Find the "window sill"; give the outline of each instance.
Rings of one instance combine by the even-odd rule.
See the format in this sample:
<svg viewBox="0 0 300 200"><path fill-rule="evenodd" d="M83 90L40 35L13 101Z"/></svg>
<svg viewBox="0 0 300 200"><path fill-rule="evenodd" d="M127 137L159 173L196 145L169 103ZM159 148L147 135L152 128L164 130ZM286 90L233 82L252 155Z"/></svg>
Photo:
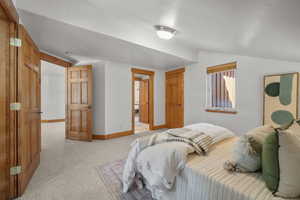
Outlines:
<svg viewBox="0 0 300 200"><path fill-rule="evenodd" d="M209 109L204 110L207 112L221 113L228 114L237 114L237 111L231 111L219 110Z"/></svg>

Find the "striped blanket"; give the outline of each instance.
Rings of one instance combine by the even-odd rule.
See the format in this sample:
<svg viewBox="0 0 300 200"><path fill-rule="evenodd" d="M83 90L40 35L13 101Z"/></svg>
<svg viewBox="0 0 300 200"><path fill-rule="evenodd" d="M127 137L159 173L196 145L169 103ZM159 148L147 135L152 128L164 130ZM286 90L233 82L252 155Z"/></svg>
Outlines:
<svg viewBox="0 0 300 200"><path fill-rule="evenodd" d="M142 137L137 139L132 143L132 147L128 155L127 161L126 161L123 173L123 192L127 192L134 181L135 182L141 180L136 177L139 172L144 175L149 173L149 177L146 177L147 181L152 180L152 186L159 187L163 187L166 189L171 189L175 180L175 178L184 167L189 153L195 152L199 155L204 155L209 149L212 142L212 138L206 134L188 129L183 128L179 129L173 129L160 133L154 134L150 136ZM137 165L137 159L143 164Z"/></svg>
<svg viewBox="0 0 300 200"><path fill-rule="evenodd" d="M209 136L202 132L194 131L190 129L184 128L179 128L177 129L171 129L167 131L167 134L169 135L169 139L168 137L167 142L173 141L182 142L186 143L193 147L196 153L200 155L200 154L204 154L207 152L208 152L210 145L211 147L212 141L213 139Z"/></svg>

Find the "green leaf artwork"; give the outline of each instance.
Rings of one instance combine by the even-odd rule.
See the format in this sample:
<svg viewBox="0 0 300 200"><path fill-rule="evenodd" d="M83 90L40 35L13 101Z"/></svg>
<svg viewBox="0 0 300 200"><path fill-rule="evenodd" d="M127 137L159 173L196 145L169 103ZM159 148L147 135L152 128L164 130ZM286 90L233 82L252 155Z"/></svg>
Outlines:
<svg viewBox="0 0 300 200"><path fill-rule="evenodd" d="M265 86L264 91L265 95L264 102L264 124L279 125L284 125L290 123L293 119L297 118L298 88L298 73L289 73L287 74L269 75L265 77Z"/></svg>
<svg viewBox="0 0 300 200"><path fill-rule="evenodd" d="M280 84L279 99L281 104L283 105L287 105L291 104L292 98L293 80L293 78L294 74L287 74L285 75L281 75L280 78Z"/></svg>
<svg viewBox="0 0 300 200"><path fill-rule="evenodd" d="M272 121L280 125L284 125L289 123L293 121L294 119L293 114L291 112L284 110L280 110L273 112L271 116Z"/></svg>
<svg viewBox="0 0 300 200"><path fill-rule="evenodd" d="M279 96L280 87L280 83L278 82L274 82L269 84L268 84L266 88L265 87L265 92L268 96L275 97Z"/></svg>

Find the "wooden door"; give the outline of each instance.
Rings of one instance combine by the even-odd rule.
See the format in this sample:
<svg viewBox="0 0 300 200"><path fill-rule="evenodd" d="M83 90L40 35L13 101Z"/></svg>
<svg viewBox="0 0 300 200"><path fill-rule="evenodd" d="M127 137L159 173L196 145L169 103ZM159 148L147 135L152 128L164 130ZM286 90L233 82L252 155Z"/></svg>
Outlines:
<svg viewBox="0 0 300 200"><path fill-rule="evenodd" d="M10 47L9 43L10 33L10 27L11 23L7 20L5 13L0 6L0 199L3 200L9 199L10 187L10 121L10 112L9 108L10 98L10 83L9 85L10 79Z"/></svg>
<svg viewBox="0 0 300 200"><path fill-rule="evenodd" d="M75 67L71 67L67 68L67 100L66 115L67 113L66 120L66 138L69 139L85 141L92 141L92 100L93 96L92 87L92 66L77 66Z"/></svg>
<svg viewBox="0 0 300 200"><path fill-rule="evenodd" d="M178 69L180 70L169 71L171 72L166 72L166 123L168 128L179 128L184 126L184 69Z"/></svg>
<svg viewBox="0 0 300 200"><path fill-rule="evenodd" d="M18 100L21 104L21 109L18 115L18 161L23 171L18 176L18 191L19 195L23 194L33 174L38 166L40 161L41 141L41 92L40 63L39 50L23 26L20 25L18 31L19 37L22 41L22 46L18 48Z"/></svg>
<svg viewBox="0 0 300 200"><path fill-rule="evenodd" d="M139 117L140 122L145 123L149 123L149 80L147 79L145 80L141 80L140 83L140 95L139 100L140 98L139 107L140 108L139 110L140 114L139 112L140 119Z"/></svg>

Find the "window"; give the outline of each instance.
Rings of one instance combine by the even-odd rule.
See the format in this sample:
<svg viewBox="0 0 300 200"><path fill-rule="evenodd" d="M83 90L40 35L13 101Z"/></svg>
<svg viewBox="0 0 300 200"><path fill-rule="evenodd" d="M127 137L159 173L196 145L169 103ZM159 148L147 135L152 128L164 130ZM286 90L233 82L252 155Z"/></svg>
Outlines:
<svg viewBox="0 0 300 200"><path fill-rule="evenodd" d="M207 92L206 111L211 112L236 113L236 62L231 63L210 67L207 68Z"/></svg>

